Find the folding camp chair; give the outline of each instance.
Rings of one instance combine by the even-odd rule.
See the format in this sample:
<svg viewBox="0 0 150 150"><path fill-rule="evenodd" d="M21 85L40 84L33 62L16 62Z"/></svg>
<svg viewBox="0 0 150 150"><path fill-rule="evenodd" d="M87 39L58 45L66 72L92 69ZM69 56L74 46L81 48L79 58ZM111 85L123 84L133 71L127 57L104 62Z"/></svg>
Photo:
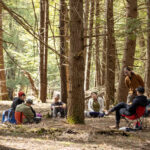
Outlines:
<svg viewBox="0 0 150 150"><path fill-rule="evenodd" d="M133 123L133 121L137 120L136 121L136 126L137 126L141 128L142 128L144 120L144 116L146 108L145 106L138 106L136 110L136 113L130 116L122 115L122 118L124 118L128 124L128 128L129 126L130 128Z"/></svg>

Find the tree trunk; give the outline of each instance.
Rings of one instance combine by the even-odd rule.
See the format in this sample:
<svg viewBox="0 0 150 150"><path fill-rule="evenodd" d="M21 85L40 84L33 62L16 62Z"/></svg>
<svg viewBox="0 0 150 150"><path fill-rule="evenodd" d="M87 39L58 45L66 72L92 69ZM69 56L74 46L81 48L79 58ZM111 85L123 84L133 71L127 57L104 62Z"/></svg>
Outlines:
<svg viewBox="0 0 150 150"><path fill-rule="evenodd" d="M107 35L103 36L103 48L102 55L101 68L101 85L104 85L105 84L105 80L106 68L106 56L107 42L107 36L105 36ZM104 29L103 34L106 34L106 22L104 25Z"/></svg>
<svg viewBox="0 0 150 150"><path fill-rule="evenodd" d="M44 95L44 99L45 101L43 102L46 102L47 96L47 69L48 55L48 46L47 48L48 42L48 34L49 20L49 0L45 0L45 20L44 24L45 22L44 26L45 30L44 35L45 33L44 38L44 43L45 41L44 50L44 78L45 82L43 83L45 83L44 88L45 92Z"/></svg>
<svg viewBox="0 0 150 150"><path fill-rule="evenodd" d="M65 27L66 22L65 17L66 19L67 7L65 1L66 0L60 0L60 54L62 55L66 55L66 36L65 38L66 34L66 30L65 32L66 27ZM66 61L64 57L60 57L60 69L61 85L61 98L62 102L67 103L67 75L66 64L65 66L66 62Z"/></svg>
<svg viewBox="0 0 150 150"><path fill-rule="evenodd" d="M48 58L47 56L48 52L47 54L48 48L47 49L48 41L48 31L49 15L49 7L48 0L41 0L40 3L40 99L43 103L46 102L47 94L47 58ZM43 42L46 44L45 46L43 43Z"/></svg>
<svg viewBox="0 0 150 150"><path fill-rule="evenodd" d="M84 20L84 37L88 36L88 27L89 23L88 18L89 20L89 0L85 0L85 7ZM85 60L86 62L86 57L88 46L87 47L88 42L87 38L84 38L84 48L85 56Z"/></svg>
<svg viewBox="0 0 150 150"><path fill-rule="evenodd" d="M106 78L105 82L106 90L106 97L105 95L106 101L106 108L108 111L110 103L110 102L114 103L115 84L115 73L116 57L116 48L115 43L114 30L114 26L113 9L113 0L107 0L107 31L108 35L107 40L107 44L106 61Z"/></svg>
<svg viewBox="0 0 150 150"><path fill-rule="evenodd" d="M84 37L88 36L89 21L89 0L85 0L85 5L84 20ZM85 67L85 75L84 88L86 91L86 83L87 69L87 64L88 59L87 55L88 57L87 53L89 48L88 45L88 39L86 38L84 38L84 53Z"/></svg>
<svg viewBox="0 0 150 150"><path fill-rule="evenodd" d="M136 24L137 14L137 0L127 0L127 15L126 28L127 34L124 53L123 55L122 68L123 69L121 69L119 82L117 96L117 101L125 101L126 103L127 97L127 89L125 85L124 67L126 66L130 66L133 67L134 61L134 57L136 45L136 26L133 24Z"/></svg>
<svg viewBox="0 0 150 150"><path fill-rule="evenodd" d="M95 6L94 8L95 4L95 0L91 0L91 5L90 14L90 18L89 33L89 46L88 57L87 55L88 58L87 63L86 78L86 90L89 90L90 82L90 73L91 63L92 49L93 45L92 47L93 39L92 37L93 33L93 26L94 20L93 22L94 18L94 12Z"/></svg>
<svg viewBox="0 0 150 150"><path fill-rule="evenodd" d="M97 86L99 90L101 83L101 76L100 72L101 68L100 63L100 37L98 36L96 36L96 88ZM100 33L99 29L100 27L100 20L99 22L100 18L100 4L99 0L96 0L96 24L95 35L99 35Z"/></svg>
<svg viewBox="0 0 150 150"><path fill-rule="evenodd" d="M147 60L146 65L146 73L145 77L146 75L145 83L146 93L149 98L150 96L150 0L147 0L147 20L148 18L147 23L147 32L148 30L147 35L147 56L146 54L147 59L145 60Z"/></svg>
<svg viewBox="0 0 150 150"><path fill-rule="evenodd" d="M2 8L0 3L0 99L3 100L8 100L8 93L6 85L6 78L5 71L4 62L3 47L3 43L2 41L3 37L2 22Z"/></svg>
<svg viewBox="0 0 150 150"><path fill-rule="evenodd" d="M69 88L68 107L68 112L67 116L68 122L73 124L84 123L84 51L83 26L83 0L76 1L74 0L70 0L70 44L69 63Z"/></svg>

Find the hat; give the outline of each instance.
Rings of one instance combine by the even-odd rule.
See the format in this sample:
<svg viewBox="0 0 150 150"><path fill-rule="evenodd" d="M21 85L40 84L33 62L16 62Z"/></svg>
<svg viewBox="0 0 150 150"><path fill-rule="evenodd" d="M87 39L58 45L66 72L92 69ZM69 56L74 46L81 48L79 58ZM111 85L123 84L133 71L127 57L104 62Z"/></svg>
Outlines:
<svg viewBox="0 0 150 150"><path fill-rule="evenodd" d="M27 98L26 103L31 104L33 104L33 100L32 99L28 99Z"/></svg>
<svg viewBox="0 0 150 150"><path fill-rule="evenodd" d="M25 93L21 91L18 93L18 97L25 96Z"/></svg>
<svg viewBox="0 0 150 150"><path fill-rule="evenodd" d="M140 87L136 88L136 92L137 91L140 93L144 93L145 91L144 87Z"/></svg>

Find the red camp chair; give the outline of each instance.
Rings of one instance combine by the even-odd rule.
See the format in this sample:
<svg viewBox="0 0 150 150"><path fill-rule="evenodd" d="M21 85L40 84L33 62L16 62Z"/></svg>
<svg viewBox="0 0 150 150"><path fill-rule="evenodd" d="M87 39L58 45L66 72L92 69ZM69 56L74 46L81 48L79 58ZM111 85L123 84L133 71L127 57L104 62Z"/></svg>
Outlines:
<svg viewBox="0 0 150 150"><path fill-rule="evenodd" d="M16 124L22 124L22 122L25 117L23 113L21 112L15 112L15 116Z"/></svg>
<svg viewBox="0 0 150 150"><path fill-rule="evenodd" d="M130 127L134 120L137 120L136 125L137 123L140 124L142 127L143 121L143 117L145 113L146 107L144 106L139 106L138 108L137 106L136 113L130 116L122 115L122 116L127 122L128 123L128 127Z"/></svg>

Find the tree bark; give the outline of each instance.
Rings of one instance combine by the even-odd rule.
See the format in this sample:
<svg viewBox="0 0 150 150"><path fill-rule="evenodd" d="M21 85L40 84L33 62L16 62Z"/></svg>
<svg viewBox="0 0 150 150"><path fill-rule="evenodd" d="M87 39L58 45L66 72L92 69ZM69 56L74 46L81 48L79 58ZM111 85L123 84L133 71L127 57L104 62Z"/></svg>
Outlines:
<svg viewBox="0 0 150 150"><path fill-rule="evenodd" d="M2 41L3 37L2 22L2 7L0 3L0 99L3 100L8 100L8 93L6 85L6 78L5 69L4 62L3 47L3 43Z"/></svg>
<svg viewBox="0 0 150 150"><path fill-rule="evenodd" d="M105 81L106 67L106 56L107 42L107 36L105 36L107 35L103 36L103 48L102 55L101 68L101 85L105 85ZM106 22L104 25L104 32L103 30L104 34L106 34L107 30L106 32Z"/></svg>
<svg viewBox="0 0 150 150"><path fill-rule="evenodd" d="M66 20L67 7L65 1L66 0L60 0L60 54L62 55L66 55L66 36L65 38L66 34L66 22L65 18ZM67 103L67 75L66 64L65 66L66 62L66 61L64 57L60 57L60 69L61 85L61 98L62 102Z"/></svg>
<svg viewBox="0 0 150 150"><path fill-rule="evenodd" d="M137 16L137 0L127 0L127 13L126 28L127 34L124 53L123 55L122 68L123 69L121 69L119 82L117 96L117 101L125 101L126 103L127 97L127 89L125 85L124 67L129 66L133 67L134 61L134 57L136 46L136 26L134 24L138 22L136 22Z"/></svg>
<svg viewBox="0 0 150 150"><path fill-rule="evenodd" d="M93 42L93 37L92 39L93 32L93 28L94 18L95 0L91 0L91 5L90 14L90 18L89 33L89 37L90 35L89 42L89 50L87 56L88 54L87 58L88 56L87 63L86 78L86 90L89 90L90 82L90 74L91 62L92 50L93 44L92 46Z"/></svg>
<svg viewBox="0 0 150 150"><path fill-rule="evenodd" d="M85 0L85 6L84 21L84 37L87 37L88 36L89 22L89 3L90 5L89 0ZM87 55L89 47L88 46L88 39L86 38L84 38L84 53L85 67L85 75L84 88L86 91L86 83L87 69L87 65L88 57L87 56L89 55Z"/></svg>
<svg viewBox="0 0 150 150"><path fill-rule="evenodd" d="M146 64L146 73L145 78L146 76L145 83L146 93L149 98L150 96L150 0L147 0L147 20L148 18L147 23L147 32L148 30L147 35L147 51L146 56L147 58L146 61L147 59Z"/></svg>
<svg viewBox="0 0 150 150"><path fill-rule="evenodd" d="M83 26L83 0L77 0L79 1L71 0L70 1L70 43L69 62L69 89L68 106L68 110L67 119L69 123L75 124L84 123L84 46L83 31L84 33Z"/></svg>
<svg viewBox="0 0 150 150"><path fill-rule="evenodd" d="M46 102L47 94L47 58L48 58L47 56L48 52L47 54L48 49L47 44L48 46L48 31L49 15L49 7L48 0L40 0L40 68L39 66L40 74L40 100L44 103Z"/></svg>
<svg viewBox="0 0 150 150"><path fill-rule="evenodd" d="M101 68L100 63L100 37L98 36L96 38L96 87L99 89L101 85L101 76L100 72ZM100 34L99 27L100 29L100 4L99 0L96 0L96 26L95 35L98 35Z"/></svg>
<svg viewBox="0 0 150 150"><path fill-rule="evenodd" d="M116 48L115 43L114 30L114 26L113 9L113 0L107 0L107 34L108 32L107 40L107 44L106 61L106 81L105 79L106 93L105 97L106 99L106 108L108 111L110 103L110 102L114 103L115 84L115 74L116 58Z"/></svg>

